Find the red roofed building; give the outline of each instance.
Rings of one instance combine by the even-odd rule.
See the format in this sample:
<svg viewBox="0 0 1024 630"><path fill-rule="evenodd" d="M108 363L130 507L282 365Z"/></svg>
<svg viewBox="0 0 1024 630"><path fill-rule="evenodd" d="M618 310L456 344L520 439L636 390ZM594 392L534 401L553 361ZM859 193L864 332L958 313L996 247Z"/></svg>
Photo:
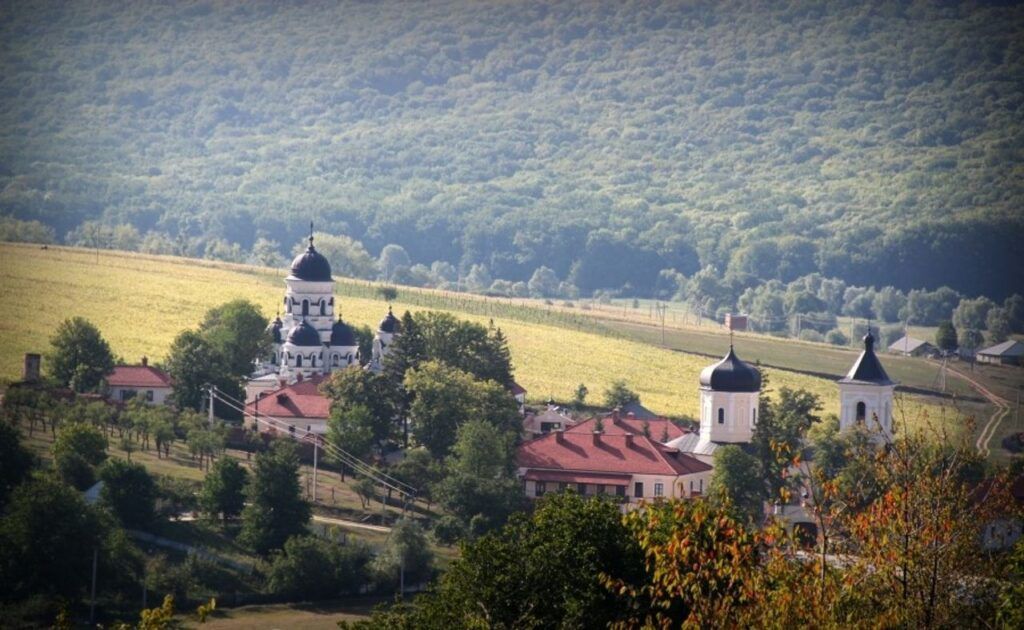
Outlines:
<svg viewBox="0 0 1024 630"><path fill-rule="evenodd" d="M259 393L256 398L246 404L247 418L266 418L267 422L258 422L258 431L278 434L288 431L288 427L294 427L318 434L325 434L327 430L327 422L330 412L330 400L319 390L319 386L327 377L322 374L273 390Z"/></svg>
<svg viewBox="0 0 1024 630"><path fill-rule="evenodd" d="M646 419L642 419L630 414L622 415L616 410L602 418L602 429L606 435L620 435L624 434L643 435L646 427L649 436L658 442L665 443L688 434L688 430L682 428L667 418L654 417ZM574 432L592 433L595 429L596 419L591 418L567 428L567 431Z"/></svg>
<svg viewBox="0 0 1024 630"><path fill-rule="evenodd" d="M170 376L162 370L148 365L148 358L143 356L141 365L121 365L115 366L113 372L106 376L106 381L110 392L108 397L115 402L125 402L138 396L151 403L164 405L172 390L172 382Z"/></svg>
<svg viewBox="0 0 1024 630"><path fill-rule="evenodd" d="M703 494L710 481L712 467L690 456L665 446L642 434L623 430L616 433L572 431L556 431L523 443L517 450L518 475L524 482L526 496L533 498L571 488L582 495L616 495L634 507L639 499L666 498L687 498Z"/></svg>

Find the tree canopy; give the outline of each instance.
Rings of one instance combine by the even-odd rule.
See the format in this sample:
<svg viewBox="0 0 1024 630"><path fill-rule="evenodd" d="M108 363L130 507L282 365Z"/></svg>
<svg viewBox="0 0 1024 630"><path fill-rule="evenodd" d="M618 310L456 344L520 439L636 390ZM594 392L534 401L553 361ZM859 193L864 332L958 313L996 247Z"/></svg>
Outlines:
<svg viewBox="0 0 1024 630"><path fill-rule="evenodd" d="M98 328L83 317L75 317L62 321L50 341L52 350L47 359L48 370L57 381L79 392L93 391L99 387L104 377L114 369L114 358L108 344L102 337Z"/></svg>

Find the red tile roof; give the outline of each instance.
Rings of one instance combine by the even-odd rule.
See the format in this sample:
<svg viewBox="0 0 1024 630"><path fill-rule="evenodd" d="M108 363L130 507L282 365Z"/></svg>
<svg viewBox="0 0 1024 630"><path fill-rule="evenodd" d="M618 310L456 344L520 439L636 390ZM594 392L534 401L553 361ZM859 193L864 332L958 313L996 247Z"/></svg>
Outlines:
<svg viewBox="0 0 1024 630"><path fill-rule="evenodd" d="M635 435L642 435L645 422L649 425L650 435L654 440L660 440L663 433L667 428L668 441L684 435L690 431L688 431L680 427L670 420L663 418L654 418L645 420L628 416L623 416L616 420L612 414L602 418L603 430L606 435L621 435L629 433ZM592 433L594 429L595 419L591 418L573 426L568 430L572 432L579 432Z"/></svg>
<svg viewBox="0 0 1024 630"><path fill-rule="evenodd" d="M272 416L279 418L328 418L330 410L330 400L319 391L319 386L324 380L326 376L316 376L297 383L266 392L257 401L253 401L246 404L246 412Z"/></svg>
<svg viewBox="0 0 1024 630"><path fill-rule="evenodd" d="M550 433L524 443L517 449L516 464L522 468L582 472L628 474L682 475L708 471L713 467L690 456L660 444L642 435L612 434L602 434L596 444L593 433L568 431L563 433ZM631 438L632 445L626 445Z"/></svg>
<svg viewBox="0 0 1024 630"><path fill-rule="evenodd" d="M119 365L114 368L113 372L106 377L108 385L112 387L137 388L162 388L171 387L172 383L167 373L155 367L143 365Z"/></svg>

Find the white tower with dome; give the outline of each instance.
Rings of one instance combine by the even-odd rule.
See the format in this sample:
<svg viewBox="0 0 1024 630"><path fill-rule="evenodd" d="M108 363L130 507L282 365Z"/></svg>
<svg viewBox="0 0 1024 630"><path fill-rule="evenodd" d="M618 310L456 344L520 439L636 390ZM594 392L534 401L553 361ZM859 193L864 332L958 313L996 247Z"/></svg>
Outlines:
<svg viewBox="0 0 1024 630"><path fill-rule="evenodd" d="M329 262L314 246L313 227L311 223L308 248L293 259L289 274L284 280L286 287L281 312L267 328L272 340L272 354L259 365L250 383L255 391L280 385L280 381L293 382L299 379L322 375L358 364L358 343L351 327L339 318L335 319L334 283Z"/></svg>

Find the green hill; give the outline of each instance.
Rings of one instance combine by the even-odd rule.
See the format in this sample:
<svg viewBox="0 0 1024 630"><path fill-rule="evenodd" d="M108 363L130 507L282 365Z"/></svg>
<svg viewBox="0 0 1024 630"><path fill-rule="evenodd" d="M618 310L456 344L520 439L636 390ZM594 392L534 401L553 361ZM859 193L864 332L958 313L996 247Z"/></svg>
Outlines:
<svg viewBox="0 0 1024 630"><path fill-rule="evenodd" d="M606 287L651 295L663 268L690 274L711 264L739 285L774 278L788 280L815 271L855 284L909 288L948 285L966 294L1001 298L1024 287L1024 268L1016 249L1024 232L1020 77L1024 75L1024 6L1001 2L561 2L297 3L117 3L7 2L0 11L0 214L47 222L61 237L88 218L163 233L195 255L220 239L249 248L262 236L288 250L310 217L326 232L349 234L375 253L390 242L405 246L415 264L446 260L465 271L482 263L493 277L524 281L542 264L586 293Z"/></svg>

